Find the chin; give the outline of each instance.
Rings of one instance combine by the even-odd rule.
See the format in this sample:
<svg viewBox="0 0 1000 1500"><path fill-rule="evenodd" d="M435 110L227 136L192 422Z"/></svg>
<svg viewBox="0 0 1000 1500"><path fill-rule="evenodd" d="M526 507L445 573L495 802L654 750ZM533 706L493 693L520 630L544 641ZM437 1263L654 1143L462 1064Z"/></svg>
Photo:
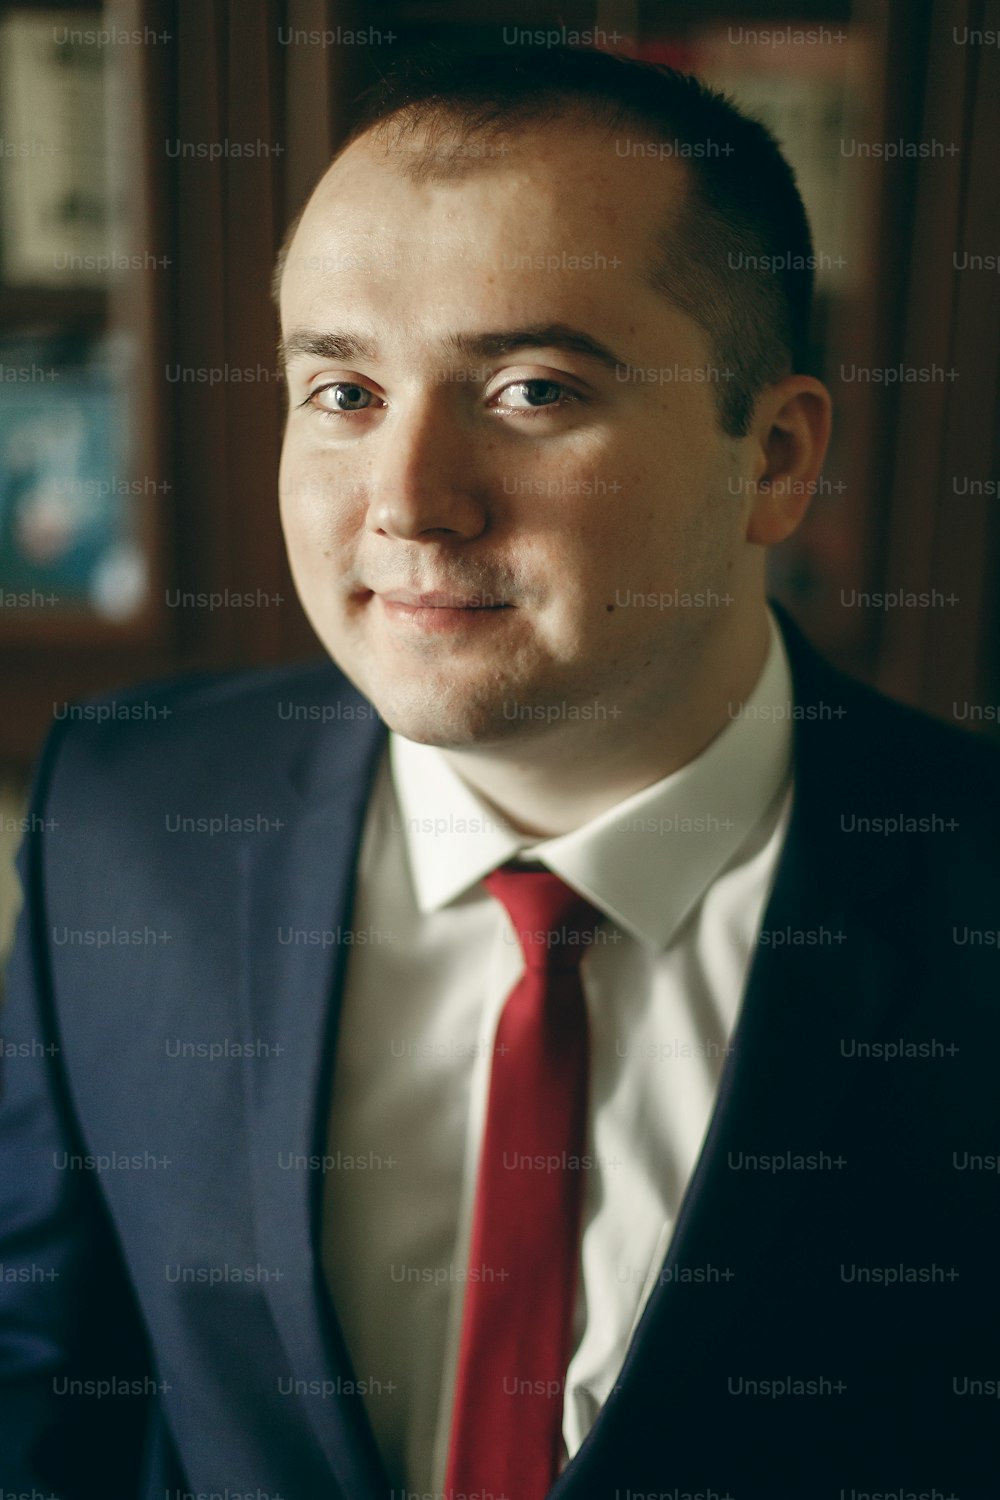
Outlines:
<svg viewBox="0 0 1000 1500"><path fill-rule="evenodd" d="M379 709L380 715L391 731L416 743L432 745L446 750L495 743L506 736L497 733L495 726L452 715L432 719L425 713L388 712Z"/></svg>
<svg viewBox="0 0 1000 1500"><path fill-rule="evenodd" d="M454 693L425 691L421 693L419 687L398 693L372 691L362 688L389 729L409 740L442 748L459 748L497 743L510 738L518 727L513 721L504 718L502 702L477 700L472 696L460 702Z"/></svg>

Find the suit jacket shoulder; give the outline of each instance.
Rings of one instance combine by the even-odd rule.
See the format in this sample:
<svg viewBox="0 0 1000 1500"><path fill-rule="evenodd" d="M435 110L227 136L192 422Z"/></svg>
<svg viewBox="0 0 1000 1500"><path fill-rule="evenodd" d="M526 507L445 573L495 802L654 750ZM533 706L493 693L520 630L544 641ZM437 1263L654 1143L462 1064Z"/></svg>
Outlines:
<svg viewBox="0 0 1000 1500"><path fill-rule="evenodd" d="M99 821L103 805L118 814L170 794L219 809L230 798L233 818L248 799L257 803L275 783L277 768L303 785L356 768L359 749L371 751L383 728L378 713L330 660L281 667L189 676L143 683L71 705L53 727L43 760L52 765L52 795L67 795Z"/></svg>

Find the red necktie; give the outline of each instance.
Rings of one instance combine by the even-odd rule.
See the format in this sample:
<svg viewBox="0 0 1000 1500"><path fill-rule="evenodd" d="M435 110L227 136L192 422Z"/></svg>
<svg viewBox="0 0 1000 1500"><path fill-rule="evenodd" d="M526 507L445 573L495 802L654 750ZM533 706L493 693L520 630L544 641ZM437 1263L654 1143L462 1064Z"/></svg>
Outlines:
<svg viewBox="0 0 1000 1500"><path fill-rule="evenodd" d="M600 913L552 872L500 869L484 879L486 887L506 908L523 947L526 969L505 1003L496 1032L485 1126L479 1164L450 1440L446 1495L485 1492L515 1500L542 1500L558 1476L565 1376L569 1359L577 1277L588 1097L588 1024L578 964L592 942Z"/></svg>

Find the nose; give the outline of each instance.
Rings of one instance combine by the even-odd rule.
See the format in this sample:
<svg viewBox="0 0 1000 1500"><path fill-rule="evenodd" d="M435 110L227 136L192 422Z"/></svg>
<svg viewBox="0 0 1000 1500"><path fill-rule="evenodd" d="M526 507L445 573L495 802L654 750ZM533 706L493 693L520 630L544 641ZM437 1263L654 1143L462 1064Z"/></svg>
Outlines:
<svg viewBox="0 0 1000 1500"><path fill-rule="evenodd" d="M456 538L473 539L482 533L489 521L485 497L475 482L477 467L473 435L437 392L397 407L388 417L379 435L378 451L369 474L371 488L366 522L371 531L401 540Z"/></svg>

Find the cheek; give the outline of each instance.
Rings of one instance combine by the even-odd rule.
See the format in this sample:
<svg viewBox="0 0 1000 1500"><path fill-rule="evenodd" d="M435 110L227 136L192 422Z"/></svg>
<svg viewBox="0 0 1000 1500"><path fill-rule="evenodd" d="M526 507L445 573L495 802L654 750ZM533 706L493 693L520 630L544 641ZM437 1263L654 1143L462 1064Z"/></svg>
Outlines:
<svg viewBox="0 0 1000 1500"><path fill-rule="evenodd" d="M282 523L290 548L305 547L327 553L334 546L341 546L358 524L359 511L357 499L338 483L328 464L288 451L287 446L282 458L279 475L279 498Z"/></svg>
<svg viewBox="0 0 1000 1500"><path fill-rule="evenodd" d="M605 465L603 490L588 505L585 518L588 549L594 571L606 578L639 559L648 560L659 551L674 526L674 513L668 499L673 489L673 480L645 461L637 461L634 452L620 455L620 461Z"/></svg>

